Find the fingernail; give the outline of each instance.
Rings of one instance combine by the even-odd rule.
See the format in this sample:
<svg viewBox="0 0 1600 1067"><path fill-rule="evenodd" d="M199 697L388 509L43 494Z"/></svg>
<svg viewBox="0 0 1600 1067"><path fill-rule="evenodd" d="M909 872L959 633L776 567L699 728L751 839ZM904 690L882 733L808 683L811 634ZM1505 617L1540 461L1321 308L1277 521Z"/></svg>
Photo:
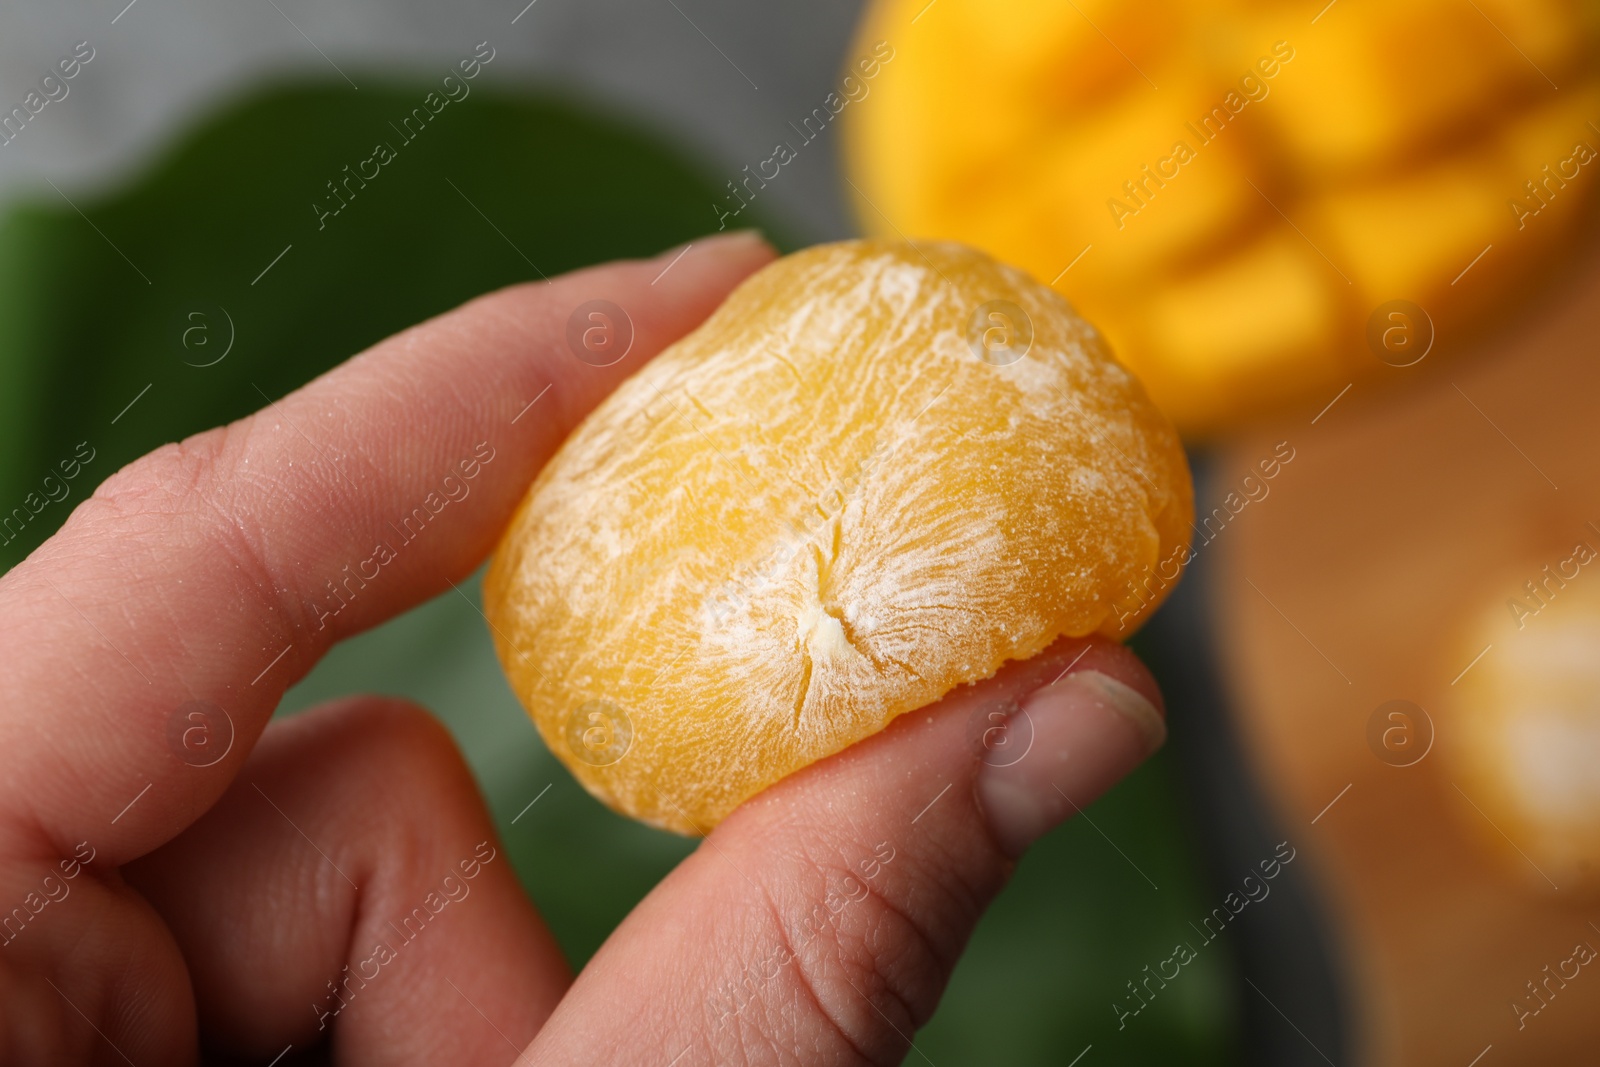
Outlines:
<svg viewBox="0 0 1600 1067"><path fill-rule="evenodd" d="M748 247L767 246L768 242L762 232L755 228L746 228L699 237L668 249L658 255L655 260L671 260L695 248L706 249L715 249L719 252Z"/></svg>
<svg viewBox="0 0 1600 1067"><path fill-rule="evenodd" d="M996 840L1013 859L1047 831L1076 814L1158 749L1167 737L1164 719L1154 706L1136 690L1104 673L1088 669L1076 672L1026 696L1005 724L1007 757L982 763L975 791Z"/></svg>

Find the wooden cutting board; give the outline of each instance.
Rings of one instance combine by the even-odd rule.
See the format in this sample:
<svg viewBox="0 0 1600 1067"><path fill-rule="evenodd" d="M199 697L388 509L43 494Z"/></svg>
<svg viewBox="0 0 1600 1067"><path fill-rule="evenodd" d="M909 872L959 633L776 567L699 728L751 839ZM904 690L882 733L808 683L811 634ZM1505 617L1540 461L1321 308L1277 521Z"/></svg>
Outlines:
<svg viewBox="0 0 1600 1067"><path fill-rule="evenodd" d="M1216 483L1196 506L1204 513L1286 440L1294 452L1263 498L1249 502L1201 551L1216 554L1214 603L1228 684L1250 756L1325 887L1358 1021L1359 1062L1377 1067L1486 1066L1600 1063L1600 964L1535 999L1529 992L1585 942L1600 949L1600 900L1576 887L1554 887L1520 861L1465 790L1441 743L1411 767L1380 759L1368 738L1369 719L1386 700L1407 699L1427 710L1439 740L1449 742L1451 686L1478 650L1461 645L1462 621L1517 590L1504 587L1507 566L1561 558L1587 522L1600 523L1600 255L1587 258L1547 284L1532 310L1496 337L1440 337L1422 363L1362 380L1321 412L1322 402L1231 442L1218 458Z"/></svg>

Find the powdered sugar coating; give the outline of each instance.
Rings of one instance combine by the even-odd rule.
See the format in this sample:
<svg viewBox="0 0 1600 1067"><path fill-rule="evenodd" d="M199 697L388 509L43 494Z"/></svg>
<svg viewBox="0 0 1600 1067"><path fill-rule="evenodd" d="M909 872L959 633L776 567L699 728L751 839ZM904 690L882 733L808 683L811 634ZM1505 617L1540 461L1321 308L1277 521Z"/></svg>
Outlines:
<svg viewBox="0 0 1600 1067"><path fill-rule="evenodd" d="M504 667L547 741L591 791L621 811L674 830L706 830L757 790L880 729L894 718L1070 634L1132 631L1112 603L1185 540L1193 503L1177 436L1091 329L1049 288L960 245L859 241L814 248L779 261L745 282L703 326L643 367L581 425L535 482L506 535L484 588ZM603 768L572 758L565 721L574 709L600 698L624 710L634 734L627 756ZM1022 307L1035 331L1027 357L1000 367L977 358L967 338L973 309L998 298Z"/></svg>

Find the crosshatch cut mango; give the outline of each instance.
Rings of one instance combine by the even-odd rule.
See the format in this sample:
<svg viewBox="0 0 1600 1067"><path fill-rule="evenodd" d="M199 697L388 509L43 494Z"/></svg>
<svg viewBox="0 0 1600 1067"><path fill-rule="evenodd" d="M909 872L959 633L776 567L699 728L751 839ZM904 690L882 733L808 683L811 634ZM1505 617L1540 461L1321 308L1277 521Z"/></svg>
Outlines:
<svg viewBox="0 0 1600 1067"><path fill-rule="evenodd" d="M705 832L756 791L1011 661L1032 657L1062 635L1128 635L1161 598L1144 596L1154 566L1185 551L1193 507L1187 464L1176 432L1091 328L1050 288L965 246L864 240L821 246L776 261L743 283L703 325L640 369L579 426L533 484L498 547L483 588L486 610L504 671L549 746L589 791L622 813L679 832Z"/></svg>
<svg viewBox="0 0 1600 1067"><path fill-rule="evenodd" d="M1421 306L1456 349L1516 308L1582 232L1600 185L1600 89L1595 60L1600 7L1582 0L1266 0L1244 4L1227 0L1006 0L875 0L866 13L856 53L865 57L878 40L894 44L895 60L876 74L871 100L844 113L845 157L861 224L870 233L965 241L1049 281L1092 321L1186 435L1205 436L1284 403L1325 399L1360 373L1386 373L1362 337L1377 308L1400 299Z"/></svg>

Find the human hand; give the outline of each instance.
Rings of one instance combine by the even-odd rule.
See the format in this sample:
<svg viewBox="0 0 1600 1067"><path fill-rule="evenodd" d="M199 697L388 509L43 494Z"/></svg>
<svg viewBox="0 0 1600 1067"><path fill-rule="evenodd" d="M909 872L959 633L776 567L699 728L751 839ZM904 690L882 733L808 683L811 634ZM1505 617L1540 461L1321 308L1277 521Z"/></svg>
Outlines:
<svg viewBox="0 0 1600 1067"><path fill-rule="evenodd" d="M445 590L480 564L531 480L571 428L635 366L696 325L771 251L757 239L735 234L644 262L613 264L495 293L388 340L247 419L158 450L110 477L55 536L0 580L0 752L0 1063L186 1065L206 1052L285 1065L324 1040L339 1063L897 1063L929 1015L975 922L1027 844L1134 768L1165 736L1153 681L1127 650L1102 640L1068 640L785 780L741 807L635 909L576 980L515 878L471 777L446 732L422 710L392 699L355 696L267 726L280 697L334 644ZM577 361L564 340L571 309L598 297L626 308L636 331L630 358L603 368ZM409 537L391 524L425 507Z"/></svg>

